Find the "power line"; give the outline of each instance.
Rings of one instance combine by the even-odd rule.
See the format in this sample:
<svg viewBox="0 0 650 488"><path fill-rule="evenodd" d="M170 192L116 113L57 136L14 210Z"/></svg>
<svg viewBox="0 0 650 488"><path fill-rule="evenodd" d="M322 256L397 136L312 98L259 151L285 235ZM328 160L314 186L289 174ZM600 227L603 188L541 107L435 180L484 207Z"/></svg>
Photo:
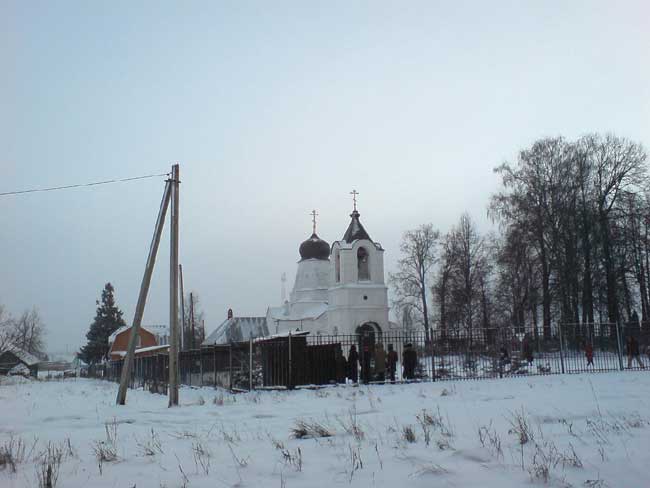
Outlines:
<svg viewBox="0 0 650 488"><path fill-rule="evenodd" d="M53 187L41 188L16 191L6 192L0 193L0 197L14 195L31 193L52 191L59 190L102 185L123 182L131 181L164 176L167 176L171 173L163 173L161 174L155 174L119 179L114 179L95 182L81 184L77 184Z"/></svg>

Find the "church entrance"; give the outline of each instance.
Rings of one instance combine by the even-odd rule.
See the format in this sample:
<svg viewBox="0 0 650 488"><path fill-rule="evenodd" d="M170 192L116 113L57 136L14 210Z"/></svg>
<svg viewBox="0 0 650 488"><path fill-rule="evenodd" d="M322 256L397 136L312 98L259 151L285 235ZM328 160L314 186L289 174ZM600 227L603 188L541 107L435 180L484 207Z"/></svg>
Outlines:
<svg viewBox="0 0 650 488"><path fill-rule="evenodd" d="M378 332L380 334L381 330L375 322L367 322L358 327L356 331L358 335L359 349L359 357L361 368L361 380L363 383L367 383L372 380L372 372L374 368L375 346Z"/></svg>

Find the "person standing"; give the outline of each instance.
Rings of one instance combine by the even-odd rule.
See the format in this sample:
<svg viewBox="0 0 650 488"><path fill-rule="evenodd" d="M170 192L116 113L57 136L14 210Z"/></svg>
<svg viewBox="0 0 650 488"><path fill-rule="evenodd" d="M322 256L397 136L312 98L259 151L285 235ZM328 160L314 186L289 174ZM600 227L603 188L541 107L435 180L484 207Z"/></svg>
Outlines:
<svg viewBox="0 0 650 488"><path fill-rule="evenodd" d="M417 363L417 353L413 347L410 343L405 346L403 354L403 376L405 380L411 380L415 378L415 371Z"/></svg>
<svg viewBox="0 0 650 488"><path fill-rule="evenodd" d="M358 359L359 359L357 350L355 345L352 345L350 349L347 363L348 367L348 377L352 380L353 384L358 382Z"/></svg>
<svg viewBox="0 0 650 488"><path fill-rule="evenodd" d="M383 343L376 344L375 353L375 380L381 382L385 382L386 357L386 353L383 347Z"/></svg>
<svg viewBox="0 0 650 488"><path fill-rule="evenodd" d="M526 360L529 366L531 366L533 362L533 354L532 345L531 345L529 337L527 333L523 340L522 347L522 354L523 356Z"/></svg>
<svg viewBox="0 0 650 488"><path fill-rule="evenodd" d="M634 336L629 336L627 343L628 365L628 369L632 368L633 359L635 359L639 365L640 368L644 369L645 367L643 363L640 358L639 346L638 342Z"/></svg>
<svg viewBox="0 0 650 488"><path fill-rule="evenodd" d="M392 384L395 380L398 358L397 352L393 348L393 344L388 344L387 362L389 377Z"/></svg>
<svg viewBox="0 0 650 488"><path fill-rule="evenodd" d="M501 378L505 369L507 365L509 365L511 362L509 354L507 347L503 345L500 350L499 367L499 374Z"/></svg>
<svg viewBox="0 0 650 488"><path fill-rule="evenodd" d="M593 347L591 343L592 342L587 342L585 346L585 354L587 361L587 366L592 366L594 365L593 360Z"/></svg>

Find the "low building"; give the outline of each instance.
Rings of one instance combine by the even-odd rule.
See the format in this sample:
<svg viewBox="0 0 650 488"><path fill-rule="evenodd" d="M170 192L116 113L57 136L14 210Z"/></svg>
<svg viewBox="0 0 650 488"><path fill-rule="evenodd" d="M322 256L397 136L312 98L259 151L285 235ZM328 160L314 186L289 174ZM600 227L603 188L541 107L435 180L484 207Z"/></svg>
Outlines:
<svg viewBox="0 0 650 488"><path fill-rule="evenodd" d="M131 328L126 326L118 329L109 337L109 359L114 360L118 360L123 359L127 351ZM140 327L136 345L136 349L158 346L156 335L144 327Z"/></svg>
<svg viewBox="0 0 650 488"><path fill-rule="evenodd" d="M0 374L4 375L11 374L16 374L27 375L37 377L40 360L31 354L19 348L13 346L0 354Z"/></svg>
<svg viewBox="0 0 650 488"><path fill-rule="evenodd" d="M255 339L261 337L265 337L269 335L266 317L235 317L233 313L232 309L228 309L227 319L223 322L203 341L202 346L209 346L217 344L227 344L233 342L238 342L247 341L251 338Z"/></svg>

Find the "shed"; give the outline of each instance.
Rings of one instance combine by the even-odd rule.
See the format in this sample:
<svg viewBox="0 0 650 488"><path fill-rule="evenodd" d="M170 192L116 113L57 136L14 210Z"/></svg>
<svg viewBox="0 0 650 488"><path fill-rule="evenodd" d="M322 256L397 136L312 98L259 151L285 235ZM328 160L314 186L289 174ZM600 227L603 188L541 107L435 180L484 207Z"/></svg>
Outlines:
<svg viewBox="0 0 650 488"><path fill-rule="evenodd" d="M0 353L0 374L6 375L9 374L21 374L26 370L23 368L27 368L30 376L37 377L38 373L38 367L40 360L33 355L17 347L13 346L8 349Z"/></svg>

